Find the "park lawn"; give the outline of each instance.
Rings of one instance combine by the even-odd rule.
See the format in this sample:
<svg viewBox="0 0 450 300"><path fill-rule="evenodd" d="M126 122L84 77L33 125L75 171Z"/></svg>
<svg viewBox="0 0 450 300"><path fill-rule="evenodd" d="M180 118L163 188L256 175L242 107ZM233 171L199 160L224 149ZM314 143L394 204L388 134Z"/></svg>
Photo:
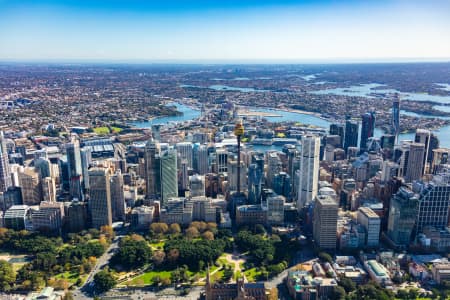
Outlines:
<svg viewBox="0 0 450 300"><path fill-rule="evenodd" d="M62 273L61 273L54 276L55 279L65 279L71 283L69 284L75 284L80 277L81 277L82 281L83 282L86 280L87 276L87 274L82 275L80 276L79 273L77 272L67 271Z"/></svg>
<svg viewBox="0 0 450 300"><path fill-rule="evenodd" d="M142 284L147 285L152 285L153 283L153 277L158 276L162 279L170 278L171 276L171 272L169 271L149 271L127 282L128 285L138 285Z"/></svg>
<svg viewBox="0 0 450 300"><path fill-rule="evenodd" d="M93 128L93 130L96 134L101 135L105 135L110 133L110 131L108 127L104 126L100 127L97 127Z"/></svg>
<svg viewBox="0 0 450 300"><path fill-rule="evenodd" d="M151 248L154 250L163 250L165 243L165 242L166 241L162 240L156 243L150 243Z"/></svg>
<svg viewBox="0 0 450 300"><path fill-rule="evenodd" d="M261 272L259 272L256 268L252 268L245 271L244 270L244 274L246 278L249 282L255 282L257 281L257 277L260 276Z"/></svg>
<svg viewBox="0 0 450 300"><path fill-rule="evenodd" d="M113 133L120 133L122 130L123 132L123 128L112 126L111 128Z"/></svg>

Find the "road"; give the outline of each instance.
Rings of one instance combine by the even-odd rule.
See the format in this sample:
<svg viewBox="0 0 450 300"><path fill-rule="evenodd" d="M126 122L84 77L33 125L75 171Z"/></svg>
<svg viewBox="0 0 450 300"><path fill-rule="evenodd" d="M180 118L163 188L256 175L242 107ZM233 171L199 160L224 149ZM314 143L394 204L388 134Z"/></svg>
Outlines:
<svg viewBox="0 0 450 300"><path fill-rule="evenodd" d="M119 247L119 241L125 236L122 234L116 236L108 248L102 256L98 258L96 264L91 271L88 276L84 284L80 287L73 291L73 295L75 299L92 299L93 289L93 282L94 276L106 266L108 265L111 258Z"/></svg>

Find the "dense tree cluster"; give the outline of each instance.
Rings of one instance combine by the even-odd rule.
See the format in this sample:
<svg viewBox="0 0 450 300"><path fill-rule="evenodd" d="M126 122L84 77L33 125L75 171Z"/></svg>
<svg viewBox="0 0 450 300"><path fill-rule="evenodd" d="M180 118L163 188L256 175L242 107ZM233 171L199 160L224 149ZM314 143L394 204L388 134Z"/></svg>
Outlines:
<svg viewBox="0 0 450 300"><path fill-rule="evenodd" d="M245 230L241 230L237 235L235 242L239 249L244 252L248 252L254 263L257 264L269 263L273 260L275 252L275 247L272 241L263 237L262 235L254 235L249 231Z"/></svg>
<svg viewBox="0 0 450 300"><path fill-rule="evenodd" d="M141 236L135 235L131 235L123 238L120 243L118 252L113 256L112 261L113 265L119 265L125 269L131 269L143 266L144 265L151 261L152 255L152 251L150 247L147 242Z"/></svg>
<svg viewBox="0 0 450 300"><path fill-rule="evenodd" d="M4 251L13 252L28 253L33 254L41 252L55 252L57 248L61 246L63 242L61 238L51 238L45 237L36 233L32 233L25 230L17 231L10 229L0 228L0 248Z"/></svg>
<svg viewBox="0 0 450 300"><path fill-rule="evenodd" d="M16 278L16 277L15 273L11 264L3 260L0 260L0 291L4 292L8 292L9 291L13 288Z"/></svg>
<svg viewBox="0 0 450 300"><path fill-rule="evenodd" d="M68 271L74 272L80 275L90 271L93 265L95 265L96 258L102 255L108 245L108 241L112 236L106 227L104 232L98 231L84 232L84 235L75 235L73 234L69 236L69 243L63 246L63 242L61 238L51 238L38 235L24 230L20 231L15 231L10 229L0 228L0 249L4 251L25 254L33 254L35 255L31 262L25 264L18 270L13 282L8 284L0 282L0 288L10 289L14 288L20 290L35 290L47 284L60 289L67 289L67 282L62 279L57 280L51 279L54 275ZM2 265L1 268L7 268L7 265ZM92 241L94 235L97 239ZM7 274L5 270L1 274ZM9 275L4 278L11 278Z"/></svg>
<svg viewBox="0 0 450 300"><path fill-rule="evenodd" d="M232 245L231 241L227 239L220 239L210 240L206 239L196 240L191 240L183 238L180 238L167 241L164 247L165 256L169 263L175 265L187 265L192 270L204 269L205 264L213 264L226 249L231 249Z"/></svg>
<svg viewBox="0 0 450 300"><path fill-rule="evenodd" d="M94 286L97 292L102 293L107 291L116 285L116 281L113 275L107 270L103 270L94 275Z"/></svg>

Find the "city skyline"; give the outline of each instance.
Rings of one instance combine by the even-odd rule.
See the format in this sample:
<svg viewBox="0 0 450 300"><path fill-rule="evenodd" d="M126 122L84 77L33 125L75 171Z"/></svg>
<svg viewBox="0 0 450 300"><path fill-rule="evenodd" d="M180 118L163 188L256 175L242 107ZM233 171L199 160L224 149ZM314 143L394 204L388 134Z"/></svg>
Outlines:
<svg viewBox="0 0 450 300"><path fill-rule="evenodd" d="M336 1L229 1L223 3L204 1L171 1L160 3L141 1L92 1L85 3L78 1L61 1L48 0L37 3L30 1L13 2L0 0L0 43L8 46L0 48L0 61L109 61L132 62L233 62L359 62L398 61L436 61L449 59L450 41L442 37L450 36L450 3L446 1L379 1L367 2L347 1L343 3Z"/></svg>

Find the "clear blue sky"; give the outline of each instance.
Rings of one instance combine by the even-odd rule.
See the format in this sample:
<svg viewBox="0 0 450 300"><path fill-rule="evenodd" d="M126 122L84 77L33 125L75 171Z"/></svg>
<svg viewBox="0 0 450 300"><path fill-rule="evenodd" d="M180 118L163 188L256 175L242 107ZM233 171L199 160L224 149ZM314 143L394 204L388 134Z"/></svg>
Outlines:
<svg viewBox="0 0 450 300"><path fill-rule="evenodd" d="M184 0L146 1L130 0L126 1L108 0L63 1L47 0L0 0L0 60L254 60L297 60L301 61L399 59L421 58L427 60L450 58L450 0L418 0L304 1L262 0L204 0L194 1Z"/></svg>

